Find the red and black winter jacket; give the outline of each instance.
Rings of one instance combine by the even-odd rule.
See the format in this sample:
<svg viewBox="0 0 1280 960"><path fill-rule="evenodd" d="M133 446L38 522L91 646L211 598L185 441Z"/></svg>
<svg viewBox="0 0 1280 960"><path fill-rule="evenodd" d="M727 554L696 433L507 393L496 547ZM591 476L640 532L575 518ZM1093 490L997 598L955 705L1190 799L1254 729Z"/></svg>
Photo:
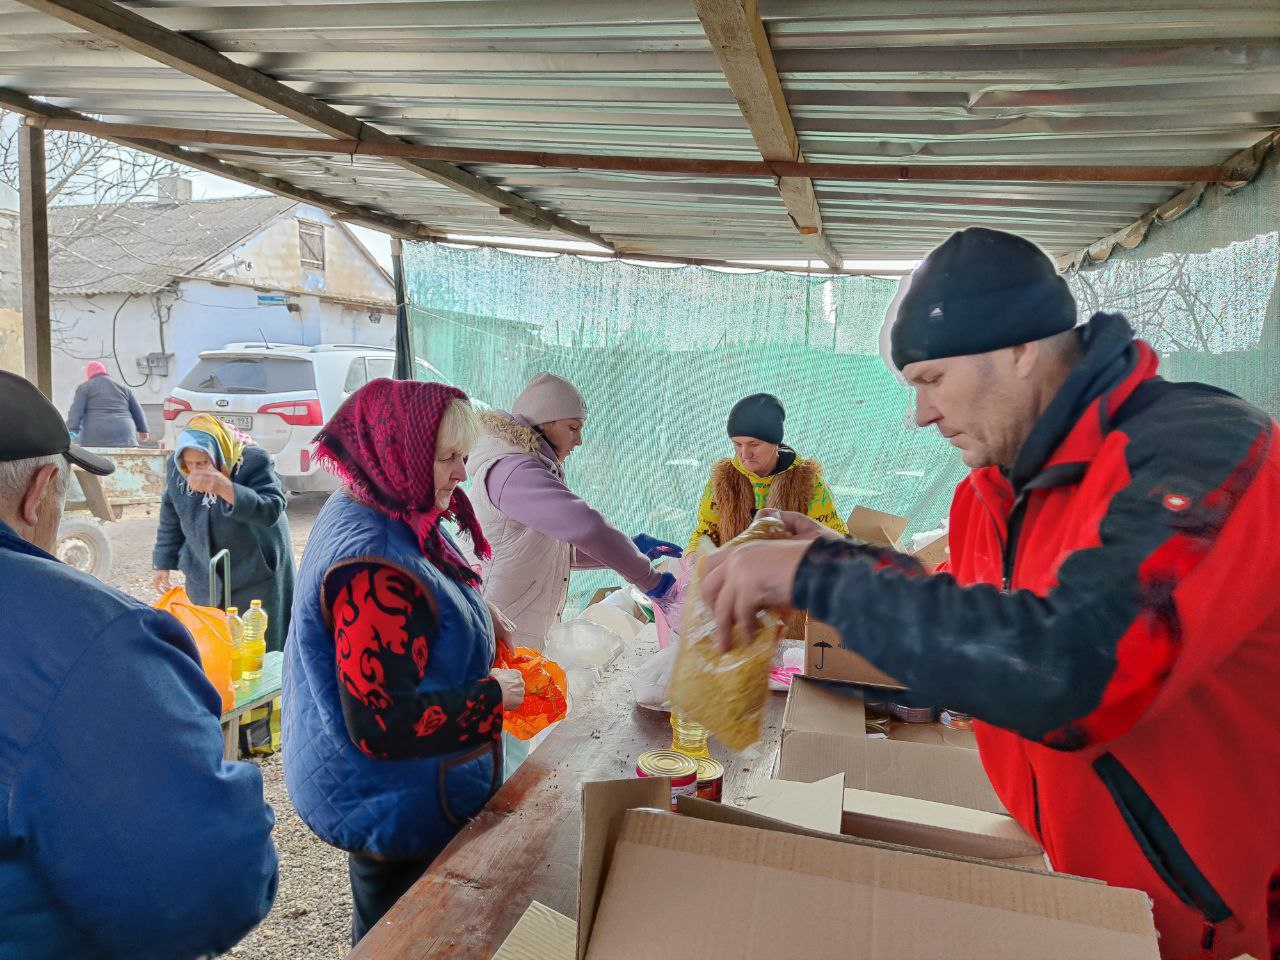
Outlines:
<svg viewBox="0 0 1280 960"><path fill-rule="evenodd" d="M877 551L843 542L819 542L808 552L796 578L794 603L840 630L844 644L908 685L914 696L979 717L978 740L985 767L1010 814L1042 841L1055 869L1149 892L1165 958L1268 956L1268 885L1280 862L1280 450L1271 418L1236 397L1204 384L1167 382L1156 376L1157 357L1120 316L1098 314L1084 329L1086 355L1034 428L1011 471L990 467L974 471L958 486L951 511L949 572L919 577Z"/></svg>

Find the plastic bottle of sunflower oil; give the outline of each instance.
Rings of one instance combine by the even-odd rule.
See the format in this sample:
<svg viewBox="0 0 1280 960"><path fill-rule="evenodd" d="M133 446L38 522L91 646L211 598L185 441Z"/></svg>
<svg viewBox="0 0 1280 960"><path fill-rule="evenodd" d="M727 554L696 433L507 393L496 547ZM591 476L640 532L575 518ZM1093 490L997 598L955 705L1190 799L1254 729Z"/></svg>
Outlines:
<svg viewBox="0 0 1280 960"><path fill-rule="evenodd" d="M261 676L269 618L262 606L261 600L256 599L251 601L250 608L244 616L244 638L245 644L244 667L244 678L248 680L256 679Z"/></svg>
<svg viewBox="0 0 1280 960"><path fill-rule="evenodd" d="M681 716L674 708L671 713L672 741L671 749L692 758L710 757L708 746L708 730L694 720Z"/></svg>
<svg viewBox="0 0 1280 960"><path fill-rule="evenodd" d="M233 682L241 682L244 674L245 650L244 623L239 614L238 607L229 607L225 610L232 642L232 651L231 666Z"/></svg>

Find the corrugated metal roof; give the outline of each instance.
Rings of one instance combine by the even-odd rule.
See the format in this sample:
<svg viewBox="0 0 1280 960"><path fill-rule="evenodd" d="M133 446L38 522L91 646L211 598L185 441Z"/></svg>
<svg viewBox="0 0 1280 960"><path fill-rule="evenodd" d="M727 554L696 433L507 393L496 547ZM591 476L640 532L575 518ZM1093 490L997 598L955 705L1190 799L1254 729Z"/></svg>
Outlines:
<svg viewBox="0 0 1280 960"><path fill-rule="evenodd" d="M50 263L50 289L56 296L114 293L151 293L168 285L175 278L192 272L258 232L296 204L282 197L266 196L243 199L123 204L108 206L80 205L52 206L49 211Z"/></svg>
<svg viewBox="0 0 1280 960"><path fill-rule="evenodd" d="M1220 164L1280 126L1280 4L1273 0L1130 0L1121 11L1111 2L1011 0L761 0L759 6L803 153L813 162L1112 164L1175 165ZM215 8L193 0L151 0L130 8L392 135L431 144L654 156L759 159L760 153L688 0L408 0L404 2L225 3ZM845 258L916 257L967 223L997 224L1028 235L1057 254L1076 250L1126 226L1182 189L1167 185L1027 183L869 183L817 181L815 187L827 235ZM770 180L664 176L479 164L466 169L595 231L622 251L709 259L809 257ZM0 85L112 122L314 136L312 129L10 0L0 0ZM300 186L453 234L496 234L547 238L547 233L503 217L494 206L419 176L387 159L298 156L260 149L209 147L204 152Z"/></svg>

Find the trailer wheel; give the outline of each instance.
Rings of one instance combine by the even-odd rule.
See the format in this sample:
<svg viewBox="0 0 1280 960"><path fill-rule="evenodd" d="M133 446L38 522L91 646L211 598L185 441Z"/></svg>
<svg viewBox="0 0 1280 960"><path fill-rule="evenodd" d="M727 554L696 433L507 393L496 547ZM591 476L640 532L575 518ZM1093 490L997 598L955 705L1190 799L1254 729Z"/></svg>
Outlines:
<svg viewBox="0 0 1280 960"><path fill-rule="evenodd" d="M111 544L101 524L94 520L78 516L64 519L59 528L59 539L55 553L58 559L72 567L100 579L104 579L110 570L112 555Z"/></svg>

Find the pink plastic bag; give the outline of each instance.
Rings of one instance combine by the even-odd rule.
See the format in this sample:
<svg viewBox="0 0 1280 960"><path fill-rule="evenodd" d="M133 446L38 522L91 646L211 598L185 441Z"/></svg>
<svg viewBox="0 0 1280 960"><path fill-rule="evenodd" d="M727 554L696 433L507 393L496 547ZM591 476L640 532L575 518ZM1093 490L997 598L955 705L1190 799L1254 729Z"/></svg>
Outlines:
<svg viewBox="0 0 1280 960"><path fill-rule="evenodd" d="M692 571L688 555L679 561L680 571L676 578L676 582L667 596L660 600L655 600L653 606L655 624L657 628L659 645L660 649L666 649L680 633L686 591Z"/></svg>

